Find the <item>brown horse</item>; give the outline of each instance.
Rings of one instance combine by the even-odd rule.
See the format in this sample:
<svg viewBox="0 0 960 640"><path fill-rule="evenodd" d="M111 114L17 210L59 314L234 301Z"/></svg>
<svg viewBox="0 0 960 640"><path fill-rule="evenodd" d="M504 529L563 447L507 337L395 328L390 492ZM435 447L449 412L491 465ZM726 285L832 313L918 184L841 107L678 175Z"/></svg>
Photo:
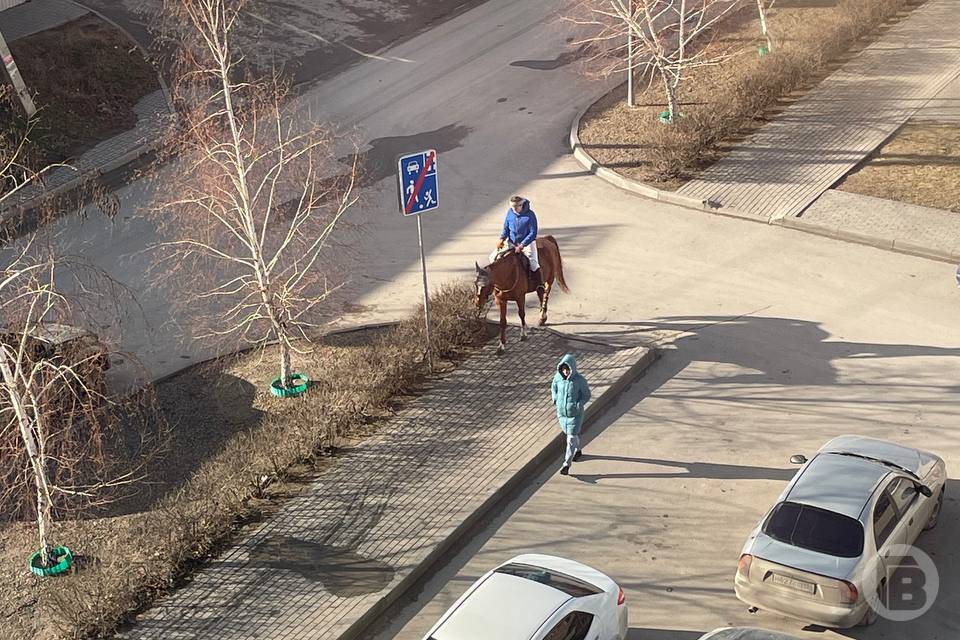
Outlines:
<svg viewBox="0 0 960 640"><path fill-rule="evenodd" d="M529 281L528 264L527 260L512 250L506 250L492 263L483 268L476 264L476 303L478 310L484 306L492 291L500 312L500 341L497 353L502 354L506 345L507 305L511 300L517 304L521 325L521 341L527 340L527 328L525 320L525 297L532 288ZM549 297L555 280L566 294L570 292L564 278L562 260L557 240L549 235L537 239L537 248L543 281L543 287L535 289L540 302L540 326L546 325Z"/></svg>

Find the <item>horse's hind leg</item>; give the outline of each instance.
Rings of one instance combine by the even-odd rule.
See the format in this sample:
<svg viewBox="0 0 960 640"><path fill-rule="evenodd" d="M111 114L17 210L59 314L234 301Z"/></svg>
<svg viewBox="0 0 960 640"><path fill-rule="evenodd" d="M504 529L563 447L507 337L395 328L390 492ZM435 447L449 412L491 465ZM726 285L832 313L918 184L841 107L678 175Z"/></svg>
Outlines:
<svg viewBox="0 0 960 640"><path fill-rule="evenodd" d="M542 296L540 298L540 314L539 325L542 326L546 325L548 314L548 305L549 295L552 288L552 283L544 283L544 288Z"/></svg>
<svg viewBox="0 0 960 640"><path fill-rule="evenodd" d="M525 320L525 299L517 300L518 312L521 323L521 334L520 341L526 341L528 337L527 332L527 326Z"/></svg>

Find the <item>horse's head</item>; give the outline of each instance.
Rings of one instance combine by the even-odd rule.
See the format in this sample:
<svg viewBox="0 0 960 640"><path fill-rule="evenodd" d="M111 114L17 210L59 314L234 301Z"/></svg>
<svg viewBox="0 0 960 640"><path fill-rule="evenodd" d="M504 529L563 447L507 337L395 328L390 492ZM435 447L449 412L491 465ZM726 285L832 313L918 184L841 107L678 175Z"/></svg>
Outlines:
<svg viewBox="0 0 960 640"><path fill-rule="evenodd" d="M475 286L476 295L475 300L476 306L479 311L486 303L493 289L489 270L481 267L475 262L476 271Z"/></svg>

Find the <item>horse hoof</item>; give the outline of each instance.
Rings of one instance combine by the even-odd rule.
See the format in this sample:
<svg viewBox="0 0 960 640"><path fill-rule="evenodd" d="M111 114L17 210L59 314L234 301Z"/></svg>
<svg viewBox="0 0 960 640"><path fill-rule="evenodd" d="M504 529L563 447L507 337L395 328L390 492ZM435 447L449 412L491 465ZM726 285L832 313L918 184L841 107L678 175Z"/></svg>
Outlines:
<svg viewBox="0 0 960 640"><path fill-rule="evenodd" d="M503 354L505 350L504 346L502 345L501 345L497 347L496 353L498 356Z"/></svg>
<svg viewBox="0 0 960 640"><path fill-rule="evenodd" d="M523 342L527 341L528 337L525 333L524 335L521 335L520 340L522 342Z"/></svg>
<svg viewBox="0 0 960 640"><path fill-rule="evenodd" d="M541 317L539 321L539 326L545 326L547 323L547 318L545 317Z"/></svg>

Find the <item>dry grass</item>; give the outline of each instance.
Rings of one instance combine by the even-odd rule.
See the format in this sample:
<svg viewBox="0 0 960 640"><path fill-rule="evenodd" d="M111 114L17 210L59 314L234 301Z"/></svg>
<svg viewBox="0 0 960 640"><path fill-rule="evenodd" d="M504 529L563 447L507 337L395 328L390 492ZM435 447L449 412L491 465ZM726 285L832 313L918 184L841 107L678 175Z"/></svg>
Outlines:
<svg viewBox="0 0 960 640"><path fill-rule="evenodd" d="M0 612L15 638L79 638L105 634L132 612L149 604L156 595L176 585L193 566L216 550L242 523L262 517L327 464L335 464L337 447L347 440L373 432L382 418L389 416L401 395L413 391L427 377L422 356L423 328L418 314L398 327L327 338L311 356L294 361L301 369L318 377L315 386L301 398L280 400L267 392L267 381L275 376L272 349L189 369L158 385L159 402L173 430L172 456L157 465L145 490L102 517L59 523L57 538L79 554L81 570L63 578L38 580L26 572L25 558L36 545L28 526L19 523L0 530L0 580L7 586L0 598ZM447 367L486 337L486 325L476 316L469 287L448 287L432 299L436 351Z"/></svg>
<svg viewBox="0 0 960 640"><path fill-rule="evenodd" d="M915 0L798 0L776 3L769 18L776 51L762 58L757 55L757 47L763 43L755 8L748 7L725 21L710 47L739 50L743 53L717 66L701 68L691 75L681 94L681 117L673 126L659 123L656 116L665 109L665 100L657 84L636 94L637 107L630 109L625 104L625 87L620 87L596 103L583 118L580 134L584 146L599 162L627 176L669 189L676 189L699 170L721 157L725 147L764 123L784 98L810 87L829 73L853 48L865 46L863 39L903 10L918 5Z"/></svg>
<svg viewBox="0 0 960 640"><path fill-rule="evenodd" d="M845 191L952 211L960 213L960 124L913 122L906 125L863 164L845 178L837 188Z"/></svg>
<svg viewBox="0 0 960 640"><path fill-rule="evenodd" d="M124 34L94 16L85 16L66 24L18 40L9 44L27 86L35 95L38 124L31 137L39 162L50 163L63 161L75 156L111 135L132 128L137 120L132 107L144 96L159 88L156 72ZM20 112L0 109L0 127L6 129L19 124Z"/></svg>

